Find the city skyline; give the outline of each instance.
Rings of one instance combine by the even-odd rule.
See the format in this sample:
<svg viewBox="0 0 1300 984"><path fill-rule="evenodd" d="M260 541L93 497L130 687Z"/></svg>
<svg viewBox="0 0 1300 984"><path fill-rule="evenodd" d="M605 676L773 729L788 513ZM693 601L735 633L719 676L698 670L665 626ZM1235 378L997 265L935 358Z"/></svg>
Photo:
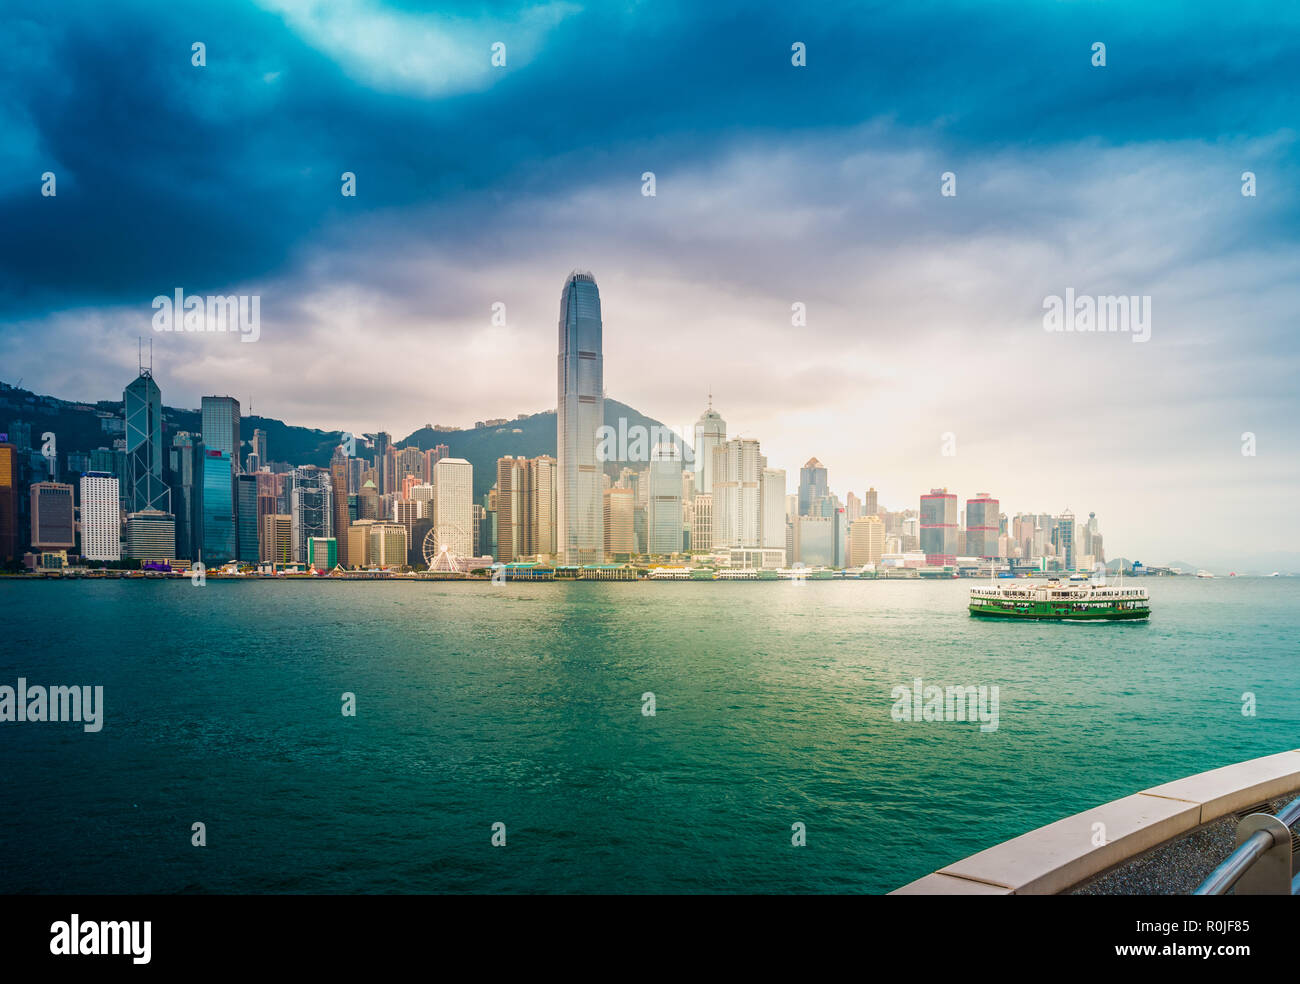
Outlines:
<svg viewBox="0 0 1300 984"><path fill-rule="evenodd" d="M1172 25L1139 5L1121 13L1092 5L1018 5L1021 27L978 7L881 11L868 26L832 12L775 17L750 33L721 8L631 64L612 53L647 29L645 13L555 10L553 19L444 21L378 5L329 12L272 2L241 9L117 10L97 28L176 55L134 59L131 45L104 45L76 18L44 31L46 12L28 11L5 51L17 67L61 66L66 85L14 89L0 201L11 234L0 249L0 361L29 388L77 400L116 397L139 335L150 335L174 406L225 391L280 419L330 430L411 432L426 421L457 422L548 407L555 278L567 269L598 268L607 331L605 392L663 421L695 420L709 392L742 436L759 435L770 464L792 474L812 454L826 462L845 489L890 489L896 502L927 488L1015 490L1032 509L1095 508L1128 557L1192 558L1219 566L1296 567L1290 503L1300 478L1295 371L1297 144L1283 101L1295 82L1295 12L1243 5L1225 26L1207 5L1185 5ZM153 299L174 292L260 297L260 337L150 331ZM1150 298L1150 338L1044 331L1044 302L1069 293ZM440 39L444 58L376 59L374 34ZM931 36L934 82L912 85L905 39ZM486 53L498 33L510 43L508 64L494 70ZM95 115L72 113L70 99L103 89ZM210 53L204 68L190 64L191 35L203 35ZM1182 40L1199 29L1223 42L1194 52ZM184 131L221 155L157 137ZM41 197L39 176L57 176L58 197ZM1098 37L1110 46L1105 67L1091 63ZM791 65L792 42L806 44L806 66ZM343 173L355 175L355 197L339 193ZM1251 43L1263 30L1276 39L1265 53ZM682 13L660 11L667 32Z"/></svg>

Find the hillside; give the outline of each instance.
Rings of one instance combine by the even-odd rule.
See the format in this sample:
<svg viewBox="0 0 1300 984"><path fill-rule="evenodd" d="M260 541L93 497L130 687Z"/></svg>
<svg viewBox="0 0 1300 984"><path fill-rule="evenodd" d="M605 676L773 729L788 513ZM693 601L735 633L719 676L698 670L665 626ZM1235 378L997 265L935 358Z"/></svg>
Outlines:
<svg viewBox="0 0 1300 984"><path fill-rule="evenodd" d="M448 431L421 428L402 440L394 440L397 447L415 445L425 450L446 444L450 455L471 461L474 471L474 496L477 501L494 485L497 459L506 455L534 456L557 453L557 422L555 410L514 419L501 426ZM90 405L37 394L0 382L0 434L10 431L18 421L30 426L33 445L39 447L42 432L54 432L61 458L69 452L87 452L100 447L111 447L114 438L123 435L105 431L103 420L123 417L123 404L119 401L100 401ZM248 454L254 429L266 430L270 460L295 465L311 464L326 467L340 439L340 432L296 426L274 418L247 416L240 421L244 455ZM163 444L169 448L174 434L182 431L201 432L200 410L163 406ZM663 427L661 423L620 402L609 398L605 400L605 423L617 429L620 417L627 419L626 427ZM615 477L623 463L614 461L605 467Z"/></svg>

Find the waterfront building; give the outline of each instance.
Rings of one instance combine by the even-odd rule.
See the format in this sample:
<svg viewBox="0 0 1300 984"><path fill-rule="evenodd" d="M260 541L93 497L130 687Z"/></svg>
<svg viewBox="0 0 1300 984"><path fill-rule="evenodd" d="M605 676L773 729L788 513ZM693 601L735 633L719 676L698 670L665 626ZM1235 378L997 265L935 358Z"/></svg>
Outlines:
<svg viewBox="0 0 1300 984"><path fill-rule="evenodd" d="M120 489L117 477L105 472L86 472L80 479L81 554L88 559L100 561L116 561L121 559L121 534Z"/></svg>
<svg viewBox="0 0 1300 984"><path fill-rule="evenodd" d="M334 569L338 564L338 557L337 540L333 537L309 537L307 543L307 552L306 563L311 567L320 572L328 572Z"/></svg>
<svg viewBox="0 0 1300 984"><path fill-rule="evenodd" d="M372 565L385 568L406 566L408 549L408 533L405 527L398 523L376 522L370 526L369 533L370 537L369 560Z"/></svg>
<svg viewBox="0 0 1300 984"><path fill-rule="evenodd" d="M884 524L878 515L861 516L851 524L850 543L848 554L848 567L859 568L866 565L878 565L886 549Z"/></svg>
<svg viewBox="0 0 1300 984"><path fill-rule="evenodd" d="M471 463L463 458L442 458L434 465L433 474L434 495L433 500L433 519L440 546L445 542L456 557L470 557L473 552L473 536L471 527L473 520L473 480Z"/></svg>
<svg viewBox="0 0 1300 984"><path fill-rule="evenodd" d="M151 509L128 514L126 525L127 557L141 561L166 562L175 560L176 529L175 517L171 514Z"/></svg>
<svg viewBox="0 0 1300 984"><path fill-rule="evenodd" d="M681 552L683 548L682 523L682 452L677 444L661 443L654 448L651 455L647 517L647 553L653 555L668 555Z"/></svg>
<svg viewBox="0 0 1300 984"><path fill-rule="evenodd" d="M149 370L142 367L137 377L123 391L125 418L125 450L129 487L124 495L119 491L129 511L153 509L171 512L170 492L163 478L162 411L161 393Z"/></svg>
<svg viewBox="0 0 1300 984"><path fill-rule="evenodd" d="M784 469L763 468L760 475L760 531L759 546L785 550L786 521L785 509L786 491L786 473Z"/></svg>
<svg viewBox="0 0 1300 984"><path fill-rule="evenodd" d="M999 557L998 539L1001 531L1000 505L997 499L990 497L988 493L978 493L975 498L967 500L965 519L965 528L966 534L963 554L984 559Z"/></svg>
<svg viewBox="0 0 1300 984"><path fill-rule="evenodd" d="M0 442L0 565L17 564L19 553L18 464L18 450L15 444Z"/></svg>
<svg viewBox="0 0 1300 984"><path fill-rule="evenodd" d="M957 553L958 507L956 494L948 492L946 488L938 488L920 497L919 537L920 541L920 550L926 554L928 564L934 566L955 565Z"/></svg>
<svg viewBox="0 0 1300 984"><path fill-rule="evenodd" d="M731 439L714 449L713 499L713 548L756 547L760 545L761 526L760 483L763 464L758 441L751 439Z"/></svg>
<svg viewBox="0 0 1300 984"><path fill-rule="evenodd" d="M171 498L176 534L176 557L193 560L198 558L202 550L203 524L202 500L203 482L203 443L200 435L182 431L175 434L169 452L169 471L172 483ZM92 465L95 459L92 453Z"/></svg>
<svg viewBox="0 0 1300 984"><path fill-rule="evenodd" d="M254 564L259 561L259 551L258 518L259 512L258 479L256 474L237 474L235 479L236 535L236 557L239 561Z"/></svg>
<svg viewBox="0 0 1300 984"><path fill-rule="evenodd" d="M343 532L347 529L350 521L349 510L349 493L350 459L340 443L333 452L330 464L330 477L332 489L332 498L333 530L336 534L336 548L338 555L338 563L347 568L350 564L349 551L349 537Z"/></svg>
<svg viewBox="0 0 1300 984"><path fill-rule="evenodd" d="M333 481L330 472L316 466L301 466L294 469L291 476L290 505L292 532L293 562L307 563L308 540L313 537L328 538L333 536Z"/></svg>
<svg viewBox="0 0 1300 984"><path fill-rule="evenodd" d="M259 561L286 564L292 562L292 514L272 512L260 515L261 527L261 541L259 549Z"/></svg>
<svg viewBox="0 0 1300 984"><path fill-rule="evenodd" d="M597 432L604 423L602 324L599 292L592 274L575 272L568 277L562 292L559 325L557 432L557 546L563 565L601 563L604 549L601 466L597 458Z"/></svg>
<svg viewBox="0 0 1300 984"><path fill-rule="evenodd" d="M1064 570L1074 570L1076 566L1076 555L1074 538L1075 530L1075 515L1067 509L1056 521L1055 537L1052 544L1056 549L1056 556L1061 559Z"/></svg>
<svg viewBox="0 0 1300 984"><path fill-rule="evenodd" d="M713 550L713 497L711 493L697 492L692 501L691 532L691 540L690 549L696 552Z"/></svg>
<svg viewBox="0 0 1300 984"><path fill-rule="evenodd" d="M795 521L795 550L796 560L808 567L836 567L835 528L835 520L828 516L800 515Z"/></svg>
<svg viewBox="0 0 1300 984"><path fill-rule="evenodd" d="M237 536L234 479L230 455L226 452L205 446L203 453L202 494L202 546L200 558L209 567L225 563L237 557Z"/></svg>
<svg viewBox="0 0 1300 984"><path fill-rule="evenodd" d="M604 554L613 559L629 558L636 553L635 530L635 513L634 494L631 489L614 487L603 491Z"/></svg>
<svg viewBox="0 0 1300 984"><path fill-rule="evenodd" d="M377 520L373 519L359 519L350 524L347 535L349 542L348 549L352 569L363 569L374 565L370 545L371 531Z"/></svg>

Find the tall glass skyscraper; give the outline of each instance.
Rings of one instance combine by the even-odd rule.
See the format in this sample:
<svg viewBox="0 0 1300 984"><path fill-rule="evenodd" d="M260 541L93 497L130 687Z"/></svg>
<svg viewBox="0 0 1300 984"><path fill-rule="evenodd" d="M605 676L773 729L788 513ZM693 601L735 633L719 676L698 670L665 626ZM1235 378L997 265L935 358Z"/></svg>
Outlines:
<svg viewBox="0 0 1300 984"><path fill-rule="evenodd" d="M713 460L714 450L726 441L726 422L713 407L710 394L708 407L695 426L694 468L696 481L695 486L695 493L713 494Z"/></svg>
<svg viewBox="0 0 1300 984"><path fill-rule="evenodd" d="M235 477L237 537L237 558L242 562L257 563L259 559L258 521L258 477L254 474L242 474Z"/></svg>
<svg viewBox="0 0 1300 984"><path fill-rule="evenodd" d="M206 396L201 399L202 435L206 449L224 452L231 460L233 474L240 471L241 452L240 429L240 405L237 399L229 397Z"/></svg>
<svg viewBox="0 0 1300 984"><path fill-rule="evenodd" d="M813 508L817 501L829 495L827 468L816 458L811 458L800 470L799 503L799 515L814 515L823 514Z"/></svg>
<svg viewBox="0 0 1300 984"><path fill-rule="evenodd" d="M203 525L202 496L204 476L203 471L203 444L200 436L181 431L174 436L170 453L170 470L172 474L176 545L176 557L191 560L197 560L203 548Z"/></svg>
<svg viewBox="0 0 1300 984"><path fill-rule="evenodd" d="M601 464L597 459L597 432L604 422L602 325L599 292L592 274L576 271L569 276L562 291L559 324L557 431L558 466L557 473L557 507L558 551L564 564L600 563L604 558Z"/></svg>
<svg viewBox="0 0 1300 984"><path fill-rule="evenodd" d="M152 509L171 512L170 491L163 478L162 409L160 389L152 378L150 370L142 368L138 377L124 389L124 403L128 488L121 493L129 513Z"/></svg>
<svg viewBox="0 0 1300 984"><path fill-rule="evenodd" d="M234 487L230 455L215 449L206 449L202 458L203 466L202 512L203 516L202 560L207 567L222 564L236 558L237 538L235 511Z"/></svg>

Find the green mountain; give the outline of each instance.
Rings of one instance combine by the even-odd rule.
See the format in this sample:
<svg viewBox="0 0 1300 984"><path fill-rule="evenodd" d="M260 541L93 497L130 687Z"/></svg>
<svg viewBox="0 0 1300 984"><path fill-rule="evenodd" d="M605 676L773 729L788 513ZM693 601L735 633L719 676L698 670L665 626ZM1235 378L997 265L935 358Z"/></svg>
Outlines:
<svg viewBox="0 0 1300 984"><path fill-rule="evenodd" d="M0 382L0 433L18 434L20 428L30 428L31 445L39 449L43 432L55 433L60 456L112 446L113 440L124 435L111 429L123 416L122 401L100 401L89 405L37 394ZM427 426L394 443L398 447L415 445L426 451L445 444L450 456L465 458L474 468L474 496L478 500L495 484L497 459L506 455L534 456L557 453L557 417L554 411L523 416L497 425L450 431L436 431ZM341 438L341 433L291 425L274 418L247 416L240 421L244 445L241 457L249 452L254 428L266 431L269 456L273 462L326 467ZM163 444L169 447L176 432L202 432L200 410L163 406ZM605 399L605 422L617 430L623 417L626 429L662 427L661 423L620 402L609 398ZM606 471L615 477L625 462L607 462Z"/></svg>

